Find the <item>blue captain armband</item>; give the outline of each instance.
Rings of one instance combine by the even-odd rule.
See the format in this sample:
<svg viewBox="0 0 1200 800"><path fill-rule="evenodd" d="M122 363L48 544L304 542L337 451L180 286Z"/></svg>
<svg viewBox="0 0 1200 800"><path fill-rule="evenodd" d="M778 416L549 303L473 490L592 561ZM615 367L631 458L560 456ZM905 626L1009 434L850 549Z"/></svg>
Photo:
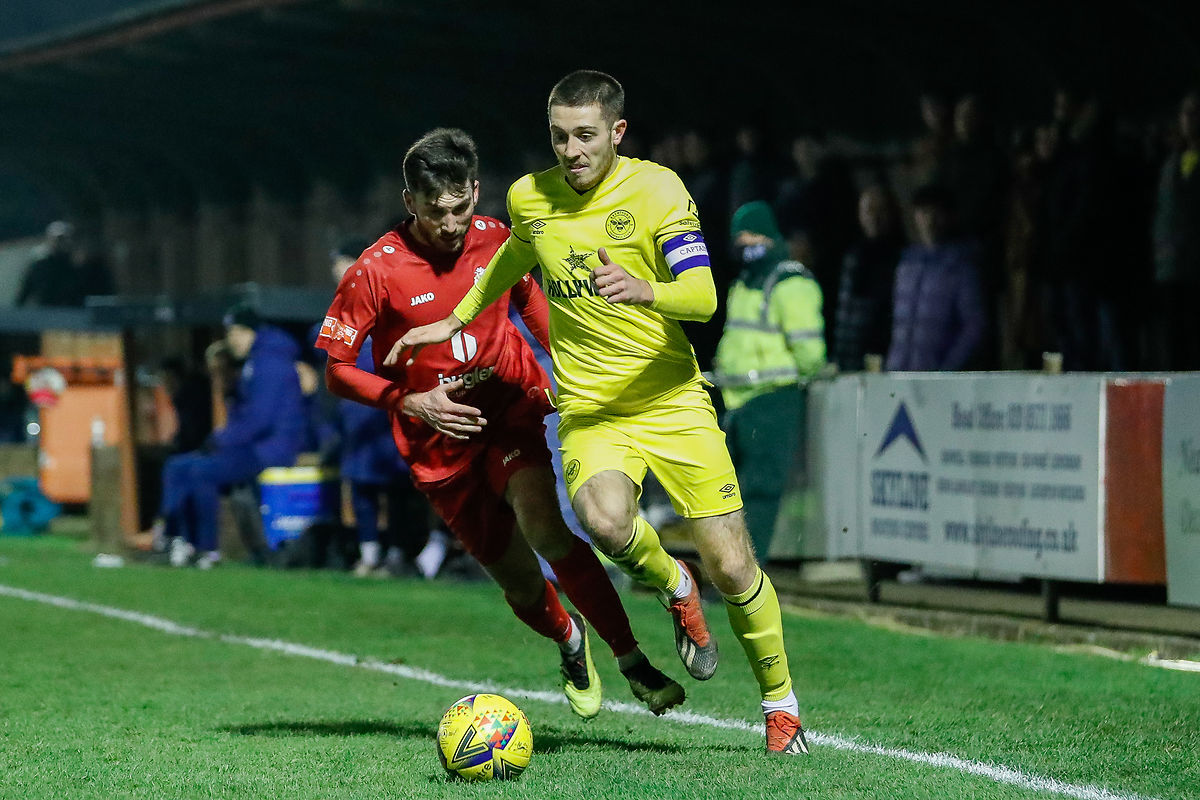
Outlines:
<svg viewBox="0 0 1200 800"><path fill-rule="evenodd" d="M668 266L676 277L686 270L696 267L712 267L703 234L697 231L680 234L669 239L661 246Z"/></svg>

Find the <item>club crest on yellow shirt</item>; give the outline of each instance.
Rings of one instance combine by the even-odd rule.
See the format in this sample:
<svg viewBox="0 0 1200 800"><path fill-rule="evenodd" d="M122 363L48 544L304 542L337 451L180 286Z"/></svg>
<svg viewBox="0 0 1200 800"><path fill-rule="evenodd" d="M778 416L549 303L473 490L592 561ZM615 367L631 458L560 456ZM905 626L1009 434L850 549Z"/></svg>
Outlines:
<svg viewBox="0 0 1200 800"><path fill-rule="evenodd" d="M635 220L632 214L621 208L610 213L607 218L605 226L606 230L610 237L616 240L623 240L631 236L636 227Z"/></svg>

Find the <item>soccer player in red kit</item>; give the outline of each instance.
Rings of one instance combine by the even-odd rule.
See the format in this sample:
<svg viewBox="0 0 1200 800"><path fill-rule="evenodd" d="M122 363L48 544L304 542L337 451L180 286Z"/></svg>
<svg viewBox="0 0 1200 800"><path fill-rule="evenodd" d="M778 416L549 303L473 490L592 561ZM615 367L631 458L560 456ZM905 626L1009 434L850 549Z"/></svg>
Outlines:
<svg viewBox="0 0 1200 800"><path fill-rule="evenodd" d="M517 617L538 633L559 643L565 691L574 712L587 719L598 714L601 702L601 684L591 659L584 617L611 648L636 697L658 715L684 700L683 688L651 665L638 646L619 598L594 551L565 526L558 503L543 419L550 408L549 381L523 337L508 319L509 298L503 297L447 342L427 348L419 364L384 366L384 357L407 330L445 318L509 235L503 222L473 214L478 197L478 161L473 140L460 129L436 129L418 140L404 156L405 204L412 217L382 237L344 274L316 343L329 353L326 380L334 394L388 410L398 450L410 466L414 485L426 495L454 535L499 585ZM543 347L548 348L548 301L528 275L511 289L511 300ZM581 616L564 610L554 586L542 576L534 551L544 556ZM376 375L356 368L357 347L371 334Z"/></svg>

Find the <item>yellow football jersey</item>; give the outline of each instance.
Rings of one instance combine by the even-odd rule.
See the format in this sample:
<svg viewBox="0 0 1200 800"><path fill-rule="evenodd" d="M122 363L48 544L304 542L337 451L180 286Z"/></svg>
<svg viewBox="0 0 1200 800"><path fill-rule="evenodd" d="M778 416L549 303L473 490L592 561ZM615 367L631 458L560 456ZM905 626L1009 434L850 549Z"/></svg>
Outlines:
<svg viewBox="0 0 1200 800"><path fill-rule="evenodd" d="M482 279L454 312L465 321L537 263L543 269L543 287L550 305L550 331L561 414L628 414L642 411L657 400L702 380L693 349L678 322L642 305L612 304L600 296L589 275L600 263L597 251L604 246L610 259L634 277L661 283L671 282L687 268L711 268L695 205L676 173L650 161L619 157L615 170L594 187L581 195L567 184L560 167L524 176L510 187L508 203L513 233L491 262Z"/></svg>

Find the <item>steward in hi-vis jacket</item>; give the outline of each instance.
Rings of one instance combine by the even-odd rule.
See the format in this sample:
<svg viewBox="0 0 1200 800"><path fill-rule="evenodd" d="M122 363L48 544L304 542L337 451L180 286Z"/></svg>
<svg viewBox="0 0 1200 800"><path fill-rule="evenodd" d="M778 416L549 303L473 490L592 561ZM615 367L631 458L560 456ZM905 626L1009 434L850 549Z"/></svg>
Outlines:
<svg viewBox="0 0 1200 800"><path fill-rule="evenodd" d="M731 226L734 254L743 268L729 292L725 327L715 358L716 377L727 409L723 425L742 487L746 521L759 558L766 561L774 531L780 498L795 463L803 463L804 383L824 366L826 353L821 290L814 276L801 263L787 258L786 246L769 205L753 201L736 210Z"/></svg>

